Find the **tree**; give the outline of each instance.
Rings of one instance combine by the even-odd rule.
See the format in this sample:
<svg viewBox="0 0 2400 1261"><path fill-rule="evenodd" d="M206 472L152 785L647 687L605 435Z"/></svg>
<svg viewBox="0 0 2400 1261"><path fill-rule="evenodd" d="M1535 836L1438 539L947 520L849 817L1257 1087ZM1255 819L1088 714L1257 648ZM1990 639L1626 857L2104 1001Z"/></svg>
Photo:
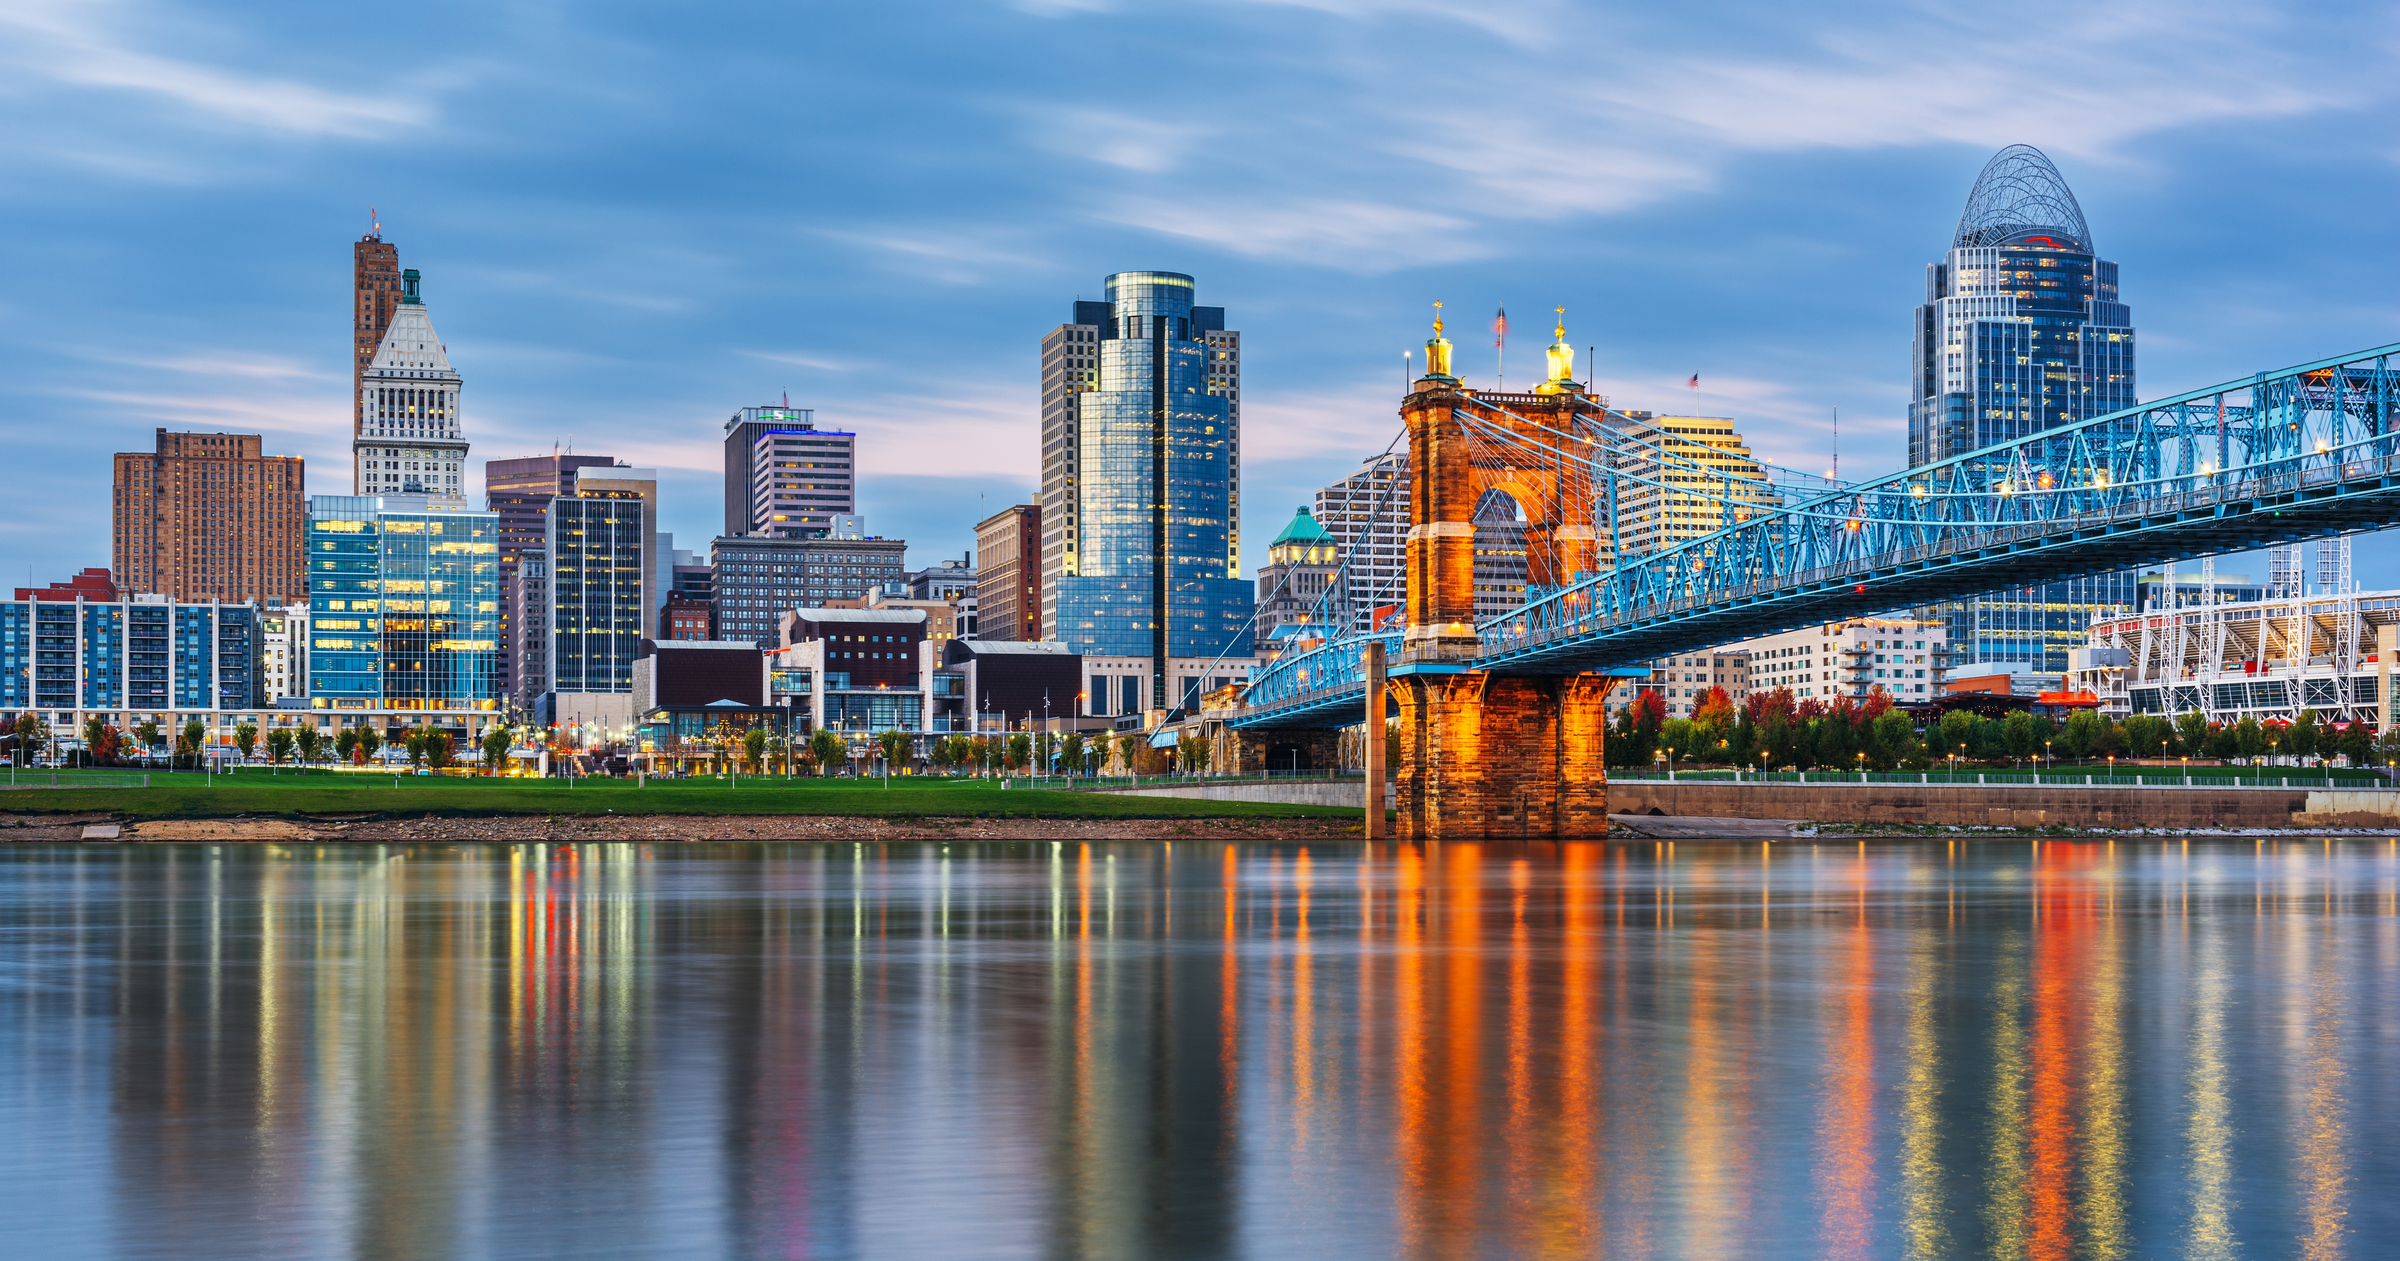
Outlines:
<svg viewBox="0 0 2400 1261"><path fill-rule="evenodd" d="M1021 770L1029 764L1032 751L1031 736L1020 732L1007 737L1002 754L1003 764L1006 769L1014 771Z"/></svg>
<svg viewBox="0 0 2400 1261"><path fill-rule="evenodd" d="M94 716L85 720L82 729L82 738L85 747L83 761L85 765L96 765L101 761L100 750L107 727L101 718Z"/></svg>
<svg viewBox="0 0 2400 1261"><path fill-rule="evenodd" d="M1085 758L1085 738L1081 732L1069 732L1062 741L1060 748L1060 764L1066 768L1070 777Z"/></svg>
<svg viewBox="0 0 2400 1261"><path fill-rule="evenodd" d="M2247 760L2257 758L2265 751L2267 742L2265 732L2254 716L2245 714L2234 727L2234 749L2239 756Z"/></svg>
<svg viewBox="0 0 2400 1261"><path fill-rule="evenodd" d="M280 764L290 758L295 741L295 733L291 728L277 727L268 732L266 743L268 758L271 765Z"/></svg>
<svg viewBox="0 0 2400 1261"><path fill-rule="evenodd" d="M741 743L745 758L754 773L762 772L770 733L762 726L752 726L741 736Z"/></svg>
<svg viewBox="0 0 2400 1261"><path fill-rule="evenodd" d="M405 732L402 742L411 771L418 769L429 755L431 731L428 726L421 724Z"/></svg>
<svg viewBox="0 0 2400 1261"><path fill-rule="evenodd" d="M306 724L293 731L293 740L303 764L312 763L318 758L323 743L322 732L314 724Z"/></svg>
<svg viewBox="0 0 2400 1261"><path fill-rule="evenodd" d="M334 748L337 758L363 766L364 757L359 751L359 728L342 728L337 733L334 740Z"/></svg>
<svg viewBox="0 0 2400 1261"><path fill-rule="evenodd" d="M2079 709L2067 718L2058 740L2059 747L2073 758L2081 759L2089 756L2096 750L2099 731L2099 715L2093 709Z"/></svg>
<svg viewBox="0 0 2400 1261"><path fill-rule="evenodd" d="M259 727L253 722L241 722L234 727L234 743L245 760L253 756L259 733Z"/></svg>
<svg viewBox="0 0 2400 1261"><path fill-rule="evenodd" d="M2363 767L2371 764L2373 757L2373 742L2362 722L2353 721L2345 728L2338 745L2339 754L2347 758L2351 767Z"/></svg>
<svg viewBox="0 0 2400 1261"><path fill-rule="evenodd" d="M1938 755L1942 760L1955 756L1970 756L1973 752L1981 719L1970 711L1961 709L1945 712L1938 726L1939 738Z"/></svg>
<svg viewBox="0 0 2400 1261"><path fill-rule="evenodd" d="M1694 751L1700 756L1724 761L1736 723L1736 714L1730 698L1721 687L1711 686L1693 713L1692 724L1699 732L1697 739L1702 748Z"/></svg>
<svg viewBox="0 0 2400 1261"><path fill-rule="evenodd" d="M832 731L820 729L812 736L808 748L817 763L821 775L830 775L834 767L846 757L846 743L840 735Z"/></svg>
<svg viewBox="0 0 2400 1261"><path fill-rule="evenodd" d="M1115 739L1117 758L1127 775L1137 774L1141 757L1146 747L1147 735L1137 730L1128 730L1117 734Z"/></svg>
<svg viewBox="0 0 2400 1261"><path fill-rule="evenodd" d="M190 766L197 767L206 736L206 728L200 720L192 719L185 724L177 740L176 751L179 759L190 758Z"/></svg>
<svg viewBox="0 0 2400 1261"><path fill-rule="evenodd" d="M1887 770L1911 761L1922 763L1924 756L1916 736L1914 723L1905 712L1888 709L1867 724L1869 742L1867 750L1879 767Z"/></svg>
<svg viewBox="0 0 2400 1261"><path fill-rule="evenodd" d="M1670 761L1679 758L1686 761L1699 761L1695 747L1702 738L1702 730L1689 719L1669 719L1661 726L1660 747Z"/></svg>
<svg viewBox="0 0 2400 1261"><path fill-rule="evenodd" d="M2039 745L2035 735L2033 717L2029 711L2018 710L2008 714L2002 724L2002 738L2005 750L2013 763L2020 762L2030 757Z"/></svg>
<svg viewBox="0 0 2400 1261"><path fill-rule="evenodd" d="M2318 751L2321 731L2318 720L2313 710L2304 708L2286 730L2283 737L2284 750L2305 762L2314 759Z"/></svg>
<svg viewBox="0 0 2400 1261"><path fill-rule="evenodd" d="M888 773L893 769L906 765L914 739L909 733L896 729L886 729L875 738Z"/></svg>
<svg viewBox="0 0 2400 1261"><path fill-rule="evenodd" d="M154 717L145 719L135 725L133 729L136 738L146 756L164 743L164 731Z"/></svg>
<svg viewBox="0 0 2400 1261"><path fill-rule="evenodd" d="M1176 750L1178 769L1187 774L1197 774L1209 769L1214 744L1204 736L1193 734L1183 736L1178 739Z"/></svg>
<svg viewBox="0 0 2400 1261"><path fill-rule="evenodd" d="M353 751L355 763L362 766L374 757L385 744L380 729L371 724L363 724L353 729L356 733L356 741Z"/></svg>
<svg viewBox="0 0 2400 1261"><path fill-rule="evenodd" d="M505 760L514 743L514 734L512 728L504 724L496 724L489 728L479 743L480 751L488 773L497 777L501 765Z"/></svg>
<svg viewBox="0 0 2400 1261"><path fill-rule="evenodd" d="M453 739L446 731L428 730L424 741L425 759L430 768L439 771L447 768L453 763L455 748Z"/></svg>
<svg viewBox="0 0 2400 1261"><path fill-rule="evenodd" d="M2130 716L2120 725L2130 755L2138 757L2159 756L2164 757L2171 746L2172 730L2165 720L2154 714L2139 714Z"/></svg>

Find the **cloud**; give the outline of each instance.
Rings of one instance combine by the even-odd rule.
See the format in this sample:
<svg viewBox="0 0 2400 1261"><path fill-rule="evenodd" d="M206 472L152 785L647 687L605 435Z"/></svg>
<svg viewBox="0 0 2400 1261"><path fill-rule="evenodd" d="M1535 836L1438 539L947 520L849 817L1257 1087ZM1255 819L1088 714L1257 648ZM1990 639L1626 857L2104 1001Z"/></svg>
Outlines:
<svg viewBox="0 0 2400 1261"><path fill-rule="evenodd" d="M1359 383L1313 391L1244 391L1242 437L1244 464L1291 460L1331 461L1326 468L1382 451L1402 426L1397 413L1398 385L1396 363L1393 383L1380 387ZM1349 470L1344 463L1336 476Z"/></svg>
<svg viewBox="0 0 2400 1261"><path fill-rule="evenodd" d="M418 96L365 94L322 87L287 78L255 75L143 51L133 46L126 32L157 27L158 17L122 4L13 0L0 7L0 27L15 34L1 43L17 73L62 85L146 95L225 124L301 136L366 137L427 125L433 116L430 105Z"/></svg>
<svg viewBox="0 0 2400 1261"><path fill-rule="evenodd" d="M864 361L839 359L794 352L778 352L743 350L736 353L763 361L785 364L834 373L846 373L874 366Z"/></svg>
<svg viewBox="0 0 2400 1261"><path fill-rule="evenodd" d="M1022 271L1046 266L1045 261L1020 250L991 243L988 233L962 224L907 231L818 230L817 234L831 240L880 252L888 265L924 279L959 285L982 284L995 271Z"/></svg>
<svg viewBox="0 0 2400 1261"><path fill-rule="evenodd" d="M1101 215L1109 221L1212 244L1231 253L1290 262L1302 262L1370 274L1485 256L1491 248L1474 237L1468 219L1399 205L1328 198L1313 198L1257 204L1224 198L1206 202L1129 197Z"/></svg>
<svg viewBox="0 0 2400 1261"><path fill-rule="evenodd" d="M1121 112L1083 107L1035 110L1026 127L1028 142L1039 148L1127 170L1154 174L1175 168L1190 149L1214 129L1192 123L1160 121Z"/></svg>

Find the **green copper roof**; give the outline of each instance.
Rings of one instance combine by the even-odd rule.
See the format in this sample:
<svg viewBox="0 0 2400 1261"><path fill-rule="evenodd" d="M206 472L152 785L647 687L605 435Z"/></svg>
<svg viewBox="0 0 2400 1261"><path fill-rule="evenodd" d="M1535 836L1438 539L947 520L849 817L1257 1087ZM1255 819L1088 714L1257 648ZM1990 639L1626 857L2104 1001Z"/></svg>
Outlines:
<svg viewBox="0 0 2400 1261"><path fill-rule="evenodd" d="M1299 508L1290 524L1271 542L1270 546L1279 546L1289 543L1299 543L1304 544L1320 542L1331 543L1334 539L1314 518L1309 508L1304 506Z"/></svg>

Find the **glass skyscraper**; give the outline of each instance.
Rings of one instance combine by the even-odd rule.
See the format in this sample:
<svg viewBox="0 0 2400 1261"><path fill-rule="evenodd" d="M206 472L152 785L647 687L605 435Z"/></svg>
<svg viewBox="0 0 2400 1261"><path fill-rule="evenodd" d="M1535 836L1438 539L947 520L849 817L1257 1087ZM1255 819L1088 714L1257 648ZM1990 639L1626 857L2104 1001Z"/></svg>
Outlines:
<svg viewBox="0 0 2400 1261"><path fill-rule="evenodd" d="M1143 660L1148 708L1188 705L1198 692L1240 675L1250 656L1249 622L1255 593L1238 577L1239 335L1225 329L1223 308L1194 306L1194 278L1179 273L1139 271L1108 276L1104 302L1076 302L1074 320L1045 336L1043 558L1045 635L1085 657Z"/></svg>
<svg viewBox="0 0 2400 1261"><path fill-rule="evenodd" d="M308 564L311 628L308 690L313 709L490 712L498 704L493 685L499 620L498 557L499 517L493 513L437 510L425 496L315 496L311 502Z"/></svg>
<svg viewBox="0 0 2400 1261"><path fill-rule="evenodd" d="M2128 307L2120 301L2117 264L2098 257L2079 204L2054 165L2036 148L2016 144L1995 155L1979 174L1944 260L1927 266L1926 300L1914 313L1909 418L1910 463L1921 466L2060 425L2131 407L2136 403L2134 337ZM1923 611L1948 623L1950 644L1963 661L2025 673L2062 671L2096 611L2116 611L2134 604L2134 574L2114 573L1946 602Z"/></svg>

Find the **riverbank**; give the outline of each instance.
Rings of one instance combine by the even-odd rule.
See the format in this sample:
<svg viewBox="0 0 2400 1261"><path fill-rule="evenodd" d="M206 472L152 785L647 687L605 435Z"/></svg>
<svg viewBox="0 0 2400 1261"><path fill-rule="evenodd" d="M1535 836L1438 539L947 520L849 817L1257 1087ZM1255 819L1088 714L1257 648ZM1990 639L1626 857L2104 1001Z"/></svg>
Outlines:
<svg viewBox="0 0 2400 1261"><path fill-rule="evenodd" d="M329 819L237 817L126 820L97 813L0 816L0 843L107 841L262 843L528 843L766 841L866 842L925 841L1320 840L1358 839L1362 829L1354 811L1333 819L1290 818L1070 819L949 817L883 818L852 816L528 816Z"/></svg>

